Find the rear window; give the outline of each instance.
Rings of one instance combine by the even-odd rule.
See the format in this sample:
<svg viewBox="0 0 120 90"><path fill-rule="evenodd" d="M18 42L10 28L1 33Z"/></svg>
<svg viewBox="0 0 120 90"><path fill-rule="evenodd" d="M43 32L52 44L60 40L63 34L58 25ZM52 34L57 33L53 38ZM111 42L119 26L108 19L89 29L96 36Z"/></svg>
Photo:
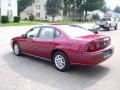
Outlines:
<svg viewBox="0 0 120 90"><path fill-rule="evenodd" d="M109 18L104 18L100 21L111 21L111 19Z"/></svg>
<svg viewBox="0 0 120 90"><path fill-rule="evenodd" d="M78 27L70 26L62 26L60 27L68 36L73 37L77 37L89 35L93 35L94 33L86 29Z"/></svg>

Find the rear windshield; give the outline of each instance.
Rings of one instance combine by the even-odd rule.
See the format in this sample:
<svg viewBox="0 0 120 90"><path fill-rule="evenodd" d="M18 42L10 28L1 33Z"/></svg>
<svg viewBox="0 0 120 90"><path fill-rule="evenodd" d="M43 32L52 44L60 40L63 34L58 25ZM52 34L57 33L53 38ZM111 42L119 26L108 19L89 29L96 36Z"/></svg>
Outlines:
<svg viewBox="0 0 120 90"><path fill-rule="evenodd" d="M101 22L102 21L111 21L111 19L109 18L102 18Z"/></svg>
<svg viewBox="0 0 120 90"><path fill-rule="evenodd" d="M93 35L94 33L86 29L80 27L68 26L63 26L61 27L60 27L68 36L73 37L77 37L89 35Z"/></svg>

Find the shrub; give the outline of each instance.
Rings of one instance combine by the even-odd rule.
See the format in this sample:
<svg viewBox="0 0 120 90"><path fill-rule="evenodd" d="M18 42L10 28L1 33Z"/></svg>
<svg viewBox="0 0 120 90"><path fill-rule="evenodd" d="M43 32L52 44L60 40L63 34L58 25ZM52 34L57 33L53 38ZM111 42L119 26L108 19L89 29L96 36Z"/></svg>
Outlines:
<svg viewBox="0 0 120 90"><path fill-rule="evenodd" d="M3 23L8 23L9 22L8 17L9 16L1 16L2 22Z"/></svg>
<svg viewBox="0 0 120 90"><path fill-rule="evenodd" d="M97 20L101 19L99 18L101 17L97 14L93 14L92 17L92 19Z"/></svg>
<svg viewBox="0 0 120 90"><path fill-rule="evenodd" d="M39 20L42 22L48 22L50 21L46 19L44 20Z"/></svg>
<svg viewBox="0 0 120 90"><path fill-rule="evenodd" d="M29 19L25 18L24 20L27 21Z"/></svg>
<svg viewBox="0 0 120 90"><path fill-rule="evenodd" d="M20 16L15 16L14 18L14 22L20 22Z"/></svg>
<svg viewBox="0 0 120 90"><path fill-rule="evenodd" d="M34 15L30 15L29 18L30 21L33 21L34 19Z"/></svg>

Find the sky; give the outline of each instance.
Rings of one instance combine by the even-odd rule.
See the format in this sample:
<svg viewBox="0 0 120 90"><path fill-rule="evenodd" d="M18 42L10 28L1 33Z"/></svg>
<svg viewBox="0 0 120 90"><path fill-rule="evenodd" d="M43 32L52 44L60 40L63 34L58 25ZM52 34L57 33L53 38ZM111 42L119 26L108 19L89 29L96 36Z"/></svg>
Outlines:
<svg viewBox="0 0 120 90"><path fill-rule="evenodd" d="M118 4L120 7L120 0L106 0L107 6L111 8L113 10Z"/></svg>

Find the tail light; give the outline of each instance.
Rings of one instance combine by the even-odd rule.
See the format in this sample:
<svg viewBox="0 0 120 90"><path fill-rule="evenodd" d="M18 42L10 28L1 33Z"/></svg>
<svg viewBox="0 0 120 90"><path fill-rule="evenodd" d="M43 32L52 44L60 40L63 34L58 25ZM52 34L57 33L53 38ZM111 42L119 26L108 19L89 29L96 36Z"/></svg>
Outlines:
<svg viewBox="0 0 120 90"><path fill-rule="evenodd" d="M94 41L87 44L85 48L85 52L92 52L106 48L109 44L110 46L111 40L109 39L104 39L106 40L98 41Z"/></svg>
<svg viewBox="0 0 120 90"><path fill-rule="evenodd" d="M95 42L90 42L92 43L89 43L86 47L85 51L88 52L92 52L96 51L98 44L97 46Z"/></svg>
<svg viewBox="0 0 120 90"><path fill-rule="evenodd" d="M96 46L95 43L92 42L92 44L91 42L87 48L87 50L91 52L96 50Z"/></svg>

